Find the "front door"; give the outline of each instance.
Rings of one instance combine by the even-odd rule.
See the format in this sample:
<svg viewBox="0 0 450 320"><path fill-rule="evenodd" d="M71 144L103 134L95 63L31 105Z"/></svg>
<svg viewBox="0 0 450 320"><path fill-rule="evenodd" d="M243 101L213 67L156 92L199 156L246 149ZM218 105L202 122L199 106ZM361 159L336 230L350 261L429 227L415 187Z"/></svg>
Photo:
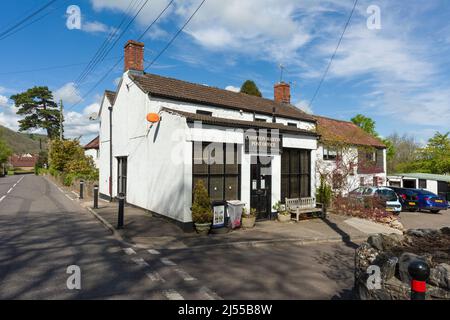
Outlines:
<svg viewBox="0 0 450 320"><path fill-rule="evenodd" d="M252 157L251 172L251 180L250 182L251 192L250 196L251 200L250 204L252 208L256 209L257 219L267 219L270 217L271 209L271 161L270 157L258 157L254 156L256 157Z"/></svg>

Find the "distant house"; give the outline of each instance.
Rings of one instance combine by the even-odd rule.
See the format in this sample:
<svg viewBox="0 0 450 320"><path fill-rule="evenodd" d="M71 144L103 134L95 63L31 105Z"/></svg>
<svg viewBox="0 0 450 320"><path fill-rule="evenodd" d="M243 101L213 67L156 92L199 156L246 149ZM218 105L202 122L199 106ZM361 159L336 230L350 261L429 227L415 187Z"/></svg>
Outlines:
<svg viewBox="0 0 450 320"><path fill-rule="evenodd" d="M424 189L444 197L448 200L450 200L450 175L429 174L425 173L401 173L403 174L398 174L387 177L389 187L390 186L409 188L415 188Z"/></svg>
<svg viewBox="0 0 450 320"><path fill-rule="evenodd" d="M37 155L27 154L23 154L19 155L15 154L10 157L9 161L9 165L15 169L26 170L33 170L38 160L38 156Z"/></svg>
<svg viewBox="0 0 450 320"><path fill-rule="evenodd" d="M84 146L86 156L90 156L93 158L96 168L99 168L99 136L98 136Z"/></svg>
<svg viewBox="0 0 450 320"><path fill-rule="evenodd" d="M373 186L380 186L386 184L386 147L380 140L366 132L352 122L333 119L320 116L313 116L317 121L317 130L320 135L319 143L316 153L316 182L319 186L321 174L327 175L330 179L334 189L340 189L348 192L360 186L370 185ZM345 184L342 187L335 184Z"/></svg>

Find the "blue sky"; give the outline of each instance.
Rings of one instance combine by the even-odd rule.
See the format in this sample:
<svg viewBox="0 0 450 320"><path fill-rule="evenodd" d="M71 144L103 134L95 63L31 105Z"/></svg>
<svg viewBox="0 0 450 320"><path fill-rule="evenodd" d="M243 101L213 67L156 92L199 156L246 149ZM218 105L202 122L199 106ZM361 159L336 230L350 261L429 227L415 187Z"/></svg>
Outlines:
<svg viewBox="0 0 450 320"><path fill-rule="evenodd" d="M309 111L317 114L347 120L359 112L376 120L378 131L383 137L395 132L415 135L418 142L424 142L438 130L445 132L450 129L450 3L446 0L414 1L368 1L360 0L334 61L317 97ZM246 78L254 80L267 98L273 98L273 84L279 80L279 63L285 66L284 80L292 83L292 103L306 110L338 41L353 4L354 0L228 0L208 0L180 36L148 72L222 88L238 88ZM48 85L58 98L64 98L66 109L66 134L71 137L81 136L84 142L96 135L98 125L88 120L88 115L96 110L104 89L114 89L123 69L122 62L91 95L84 97L85 93L97 82L121 55L126 40L137 38L170 0L150 0L129 30L118 42L104 62L100 64L79 88L74 89L74 82L112 29L118 25L130 3L125 0L59 0L47 10L52 12L41 20L0 42L0 124L17 129L17 117L7 97L36 85ZM200 0L175 0L173 5L143 39L146 45L145 59L150 62L199 4ZM47 1L2 1L0 13L0 32ZM82 30L69 30L66 26L66 10L69 5L79 5L82 15ZM367 24L369 5L377 5L380 9L381 29L368 29ZM23 72L42 68L70 65L80 65L43 71ZM70 107L83 97L80 104ZM145 0L134 0L137 5Z"/></svg>

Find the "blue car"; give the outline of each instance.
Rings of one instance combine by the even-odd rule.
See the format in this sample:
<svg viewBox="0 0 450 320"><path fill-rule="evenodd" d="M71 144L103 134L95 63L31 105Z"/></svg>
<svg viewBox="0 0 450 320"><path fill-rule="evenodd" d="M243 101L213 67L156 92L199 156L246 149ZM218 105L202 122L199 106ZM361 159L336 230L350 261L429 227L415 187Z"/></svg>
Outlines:
<svg viewBox="0 0 450 320"><path fill-rule="evenodd" d="M421 189L414 189L417 193L418 199L419 210L428 210L433 213L439 213L440 210L446 210L448 206L447 200L429 191Z"/></svg>

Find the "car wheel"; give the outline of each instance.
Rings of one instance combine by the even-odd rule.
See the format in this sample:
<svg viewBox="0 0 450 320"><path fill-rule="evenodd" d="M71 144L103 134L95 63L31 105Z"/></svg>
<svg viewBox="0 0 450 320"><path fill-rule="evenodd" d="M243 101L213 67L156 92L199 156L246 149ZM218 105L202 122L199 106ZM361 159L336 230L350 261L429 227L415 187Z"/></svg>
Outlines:
<svg viewBox="0 0 450 320"><path fill-rule="evenodd" d="M430 210L431 212L435 214L439 213L440 210Z"/></svg>

